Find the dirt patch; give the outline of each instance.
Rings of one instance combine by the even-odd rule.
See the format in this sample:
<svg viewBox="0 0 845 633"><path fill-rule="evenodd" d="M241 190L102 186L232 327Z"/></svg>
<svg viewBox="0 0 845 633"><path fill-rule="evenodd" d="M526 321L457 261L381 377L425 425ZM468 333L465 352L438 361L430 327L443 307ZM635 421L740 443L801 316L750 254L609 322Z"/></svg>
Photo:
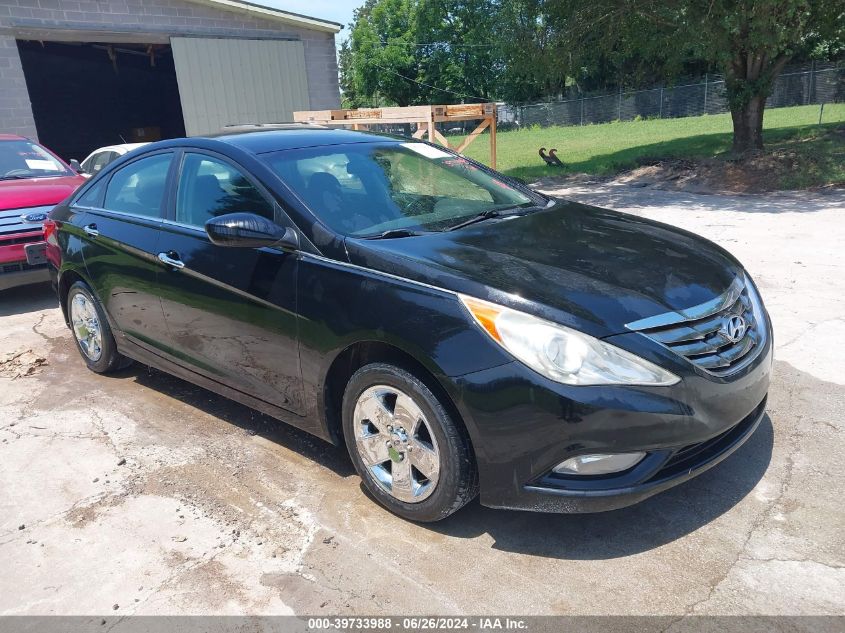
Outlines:
<svg viewBox="0 0 845 633"><path fill-rule="evenodd" d="M30 350L19 351L7 353L0 357L0 376L15 379L33 375L40 372L42 367L48 364L47 358Z"/></svg>
<svg viewBox="0 0 845 633"><path fill-rule="evenodd" d="M694 160L682 159L648 160L646 164L616 177L615 182L632 186L649 186L660 189L701 193L763 193L782 189L782 183L797 170L803 169L807 158L795 150L777 150L740 160L731 160L719 158ZM832 183L831 187L843 187L845 183Z"/></svg>
<svg viewBox="0 0 845 633"><path fill-rule="evenodd" d="M698 194L754 194L788 190L828 190L845 188L845 126L809 132L803 137L768 141L766 151L737 160L725 154L708 158L681 158L661 156L648 156L637 159L635 168L612 175L597 176L580 173L546 177L533 185L541 190L597 184L614 184Z"/></svg>

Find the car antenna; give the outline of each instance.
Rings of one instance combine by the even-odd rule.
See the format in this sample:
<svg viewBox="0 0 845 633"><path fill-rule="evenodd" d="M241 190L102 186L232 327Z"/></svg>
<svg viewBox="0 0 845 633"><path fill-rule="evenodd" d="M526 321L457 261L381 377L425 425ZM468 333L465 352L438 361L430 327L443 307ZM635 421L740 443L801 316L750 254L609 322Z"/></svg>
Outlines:
<svg viewBox="0 0 845 633"><path fill-rule="evenodd" d="M124 137L120 134L118 134L123 143L123 144L127 144L127 142Z"/></svg>

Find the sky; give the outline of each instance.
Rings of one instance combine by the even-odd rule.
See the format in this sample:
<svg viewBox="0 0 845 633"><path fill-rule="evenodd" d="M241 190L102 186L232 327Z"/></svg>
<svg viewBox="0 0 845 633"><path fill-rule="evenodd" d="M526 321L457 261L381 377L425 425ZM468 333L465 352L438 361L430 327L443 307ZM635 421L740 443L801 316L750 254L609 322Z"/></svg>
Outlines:
<svg viewBox="0 0 845 633"><path fill-rule="evenodd" d="M350 24L353 18L353 10L362 4L364 0L250 0L253 2L312 17L340 23L346 25ZM348 28L344 28L336 37L338 43L348 37Z"/></svg>

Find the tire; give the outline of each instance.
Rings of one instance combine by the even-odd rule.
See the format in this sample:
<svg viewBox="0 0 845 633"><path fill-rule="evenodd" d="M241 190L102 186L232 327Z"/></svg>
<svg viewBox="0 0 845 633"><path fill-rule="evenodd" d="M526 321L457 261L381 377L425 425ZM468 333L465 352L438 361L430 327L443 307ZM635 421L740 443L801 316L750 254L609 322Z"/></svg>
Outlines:
<svg viewBox="0 0 845 633"><path fill-rule="evenodd" d="M373 363L356 370L346 386L342 407L342 419L345 442L354 465L366 489L381 505L401 517L415 522L436 522L457 511L478 494L477 469L467 433L425 383L404 369L389 364Z"/></svg>
<svg viewBox="0 0 845 633"><path fill-rule="evenodd" d="M78 350L89 369L100 374L110 373L127 367L133 362L119 353L111 330L101 304L86 283L77 280L69 289L66 301L70 326Z"/></svg>

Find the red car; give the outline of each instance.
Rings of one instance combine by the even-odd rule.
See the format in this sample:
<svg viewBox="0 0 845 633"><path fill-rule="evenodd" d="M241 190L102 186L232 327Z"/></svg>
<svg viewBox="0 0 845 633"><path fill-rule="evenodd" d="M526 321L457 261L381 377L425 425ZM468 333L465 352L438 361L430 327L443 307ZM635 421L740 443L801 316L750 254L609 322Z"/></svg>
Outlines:
<svg viewBox="0 0 845 633"><path fill-rule="evenodd" d="M44 244L43 223L54 206L61 202L86 180L50 151L36 143L23 137L0 134L0 291L16 286L49 280Z"/></svg>

